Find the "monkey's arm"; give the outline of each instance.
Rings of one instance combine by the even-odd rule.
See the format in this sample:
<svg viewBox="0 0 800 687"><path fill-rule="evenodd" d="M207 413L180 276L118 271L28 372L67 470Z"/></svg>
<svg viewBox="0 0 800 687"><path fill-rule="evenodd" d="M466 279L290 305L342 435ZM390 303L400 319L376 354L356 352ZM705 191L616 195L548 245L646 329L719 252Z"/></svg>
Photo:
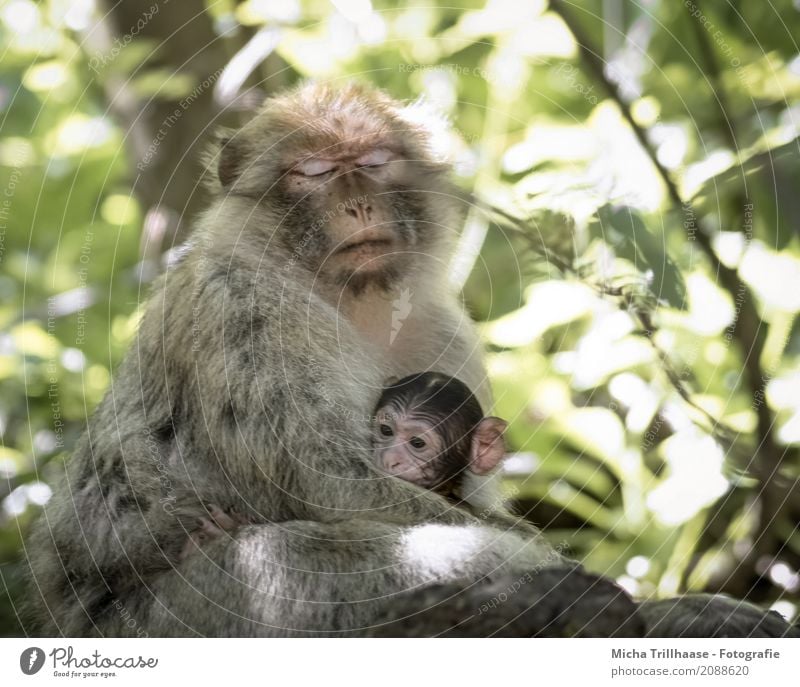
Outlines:
<svg viewBox="0 0 800 687"><path fill-rule="evenodd" d="M204 342L194 354L193 405L201 410L185 418L191 425L186 433L188 455L203 454L204 447L212 446L210 458L221 472L230 496L266 522L293 519L328 521L367 517L389 522L412 523L435 520L455 524L476 523L476 518L426 490L379 473L373 464L369 422L385 375L377 363L366 356L357 334L337 317L336 310L290 283L238 284L233 270L205 287L196 307L205 314ZM258 296L261 289L283 289L276 311L266 296Z"/></svg>
<svg viewBox="0 0 800 687"><path fill-rule="evenodd" d="M195 485L185 483L174 465L176 459L168 395L165 391L164 366L155 353L162 348L144 335L134 346L119 369L114 372L112 386L96 410L67 463L62 477L25 542L31 562L31 579L42 602L40 624L52 617L58 631L67 635L77 633L107 601L125 593L155 571L168 568L177 558L183 541L204 509Z"/></svg>
<svg viewBox="0 0 800 687"><path fill-rule="evenodd" d="M97 619L101 632L109 636L134 634L141 629L153 636L180 636L196 634L203 636L357 636L366 634L384 608L393 606L405 592L423 589L432 584L459 583L462 587L485 579L492 580L516 571L521 574L540 566L557 564L560 559L542 538L536 541L487 527L428 525L404 526L356 519L337 523L297 521L241 527L232 538L221 537L195 553L174 570L159 574L148 587L135 590ZM137 624L125 623L131 617Z"/></svg>

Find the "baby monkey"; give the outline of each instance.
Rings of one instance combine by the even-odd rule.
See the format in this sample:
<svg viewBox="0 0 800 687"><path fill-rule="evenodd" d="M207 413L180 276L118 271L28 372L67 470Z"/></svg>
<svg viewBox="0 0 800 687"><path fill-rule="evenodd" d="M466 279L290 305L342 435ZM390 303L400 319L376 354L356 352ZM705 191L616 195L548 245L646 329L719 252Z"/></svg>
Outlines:
<svg viewBox="0 0 800 687"><path fill-rule="evenodd" d="M375 417L373 440L378 467L389 474L440 494L456 502L466 501L468 497L466 484L469 474L486 475L499 465L505 454L503 435L508 423L497 417L485 417L478 401L468 387L458 379L436 372L425 372L408 376L387 386L380 397Z"/></svg>
<svg viewBox="0 0 800 687"><path fill-rule="evenodd" d="M508 423L498 417L485 417L478 401L468 387L458 379L436 372L425 372L412 375L390 384L383 391L377 406L373 443L378 467L389 474L440 494L457 503L467 502L470 495L466 485L469 474L486 475L499 465L504 456L505 448L502 435ZM223 511L218 505L209 504L207 517L201 518L197 529L189 533L189 539L180 555L182 559L206 542L247 523L236 513Z"/></svg>

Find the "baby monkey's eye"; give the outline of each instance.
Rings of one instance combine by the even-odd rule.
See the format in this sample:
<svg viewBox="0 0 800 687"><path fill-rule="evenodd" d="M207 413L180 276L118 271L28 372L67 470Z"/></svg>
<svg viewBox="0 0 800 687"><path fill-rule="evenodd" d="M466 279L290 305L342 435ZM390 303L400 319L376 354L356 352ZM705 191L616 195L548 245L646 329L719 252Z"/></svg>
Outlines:
<svg viewBox="0 0 800 687"><path fill-rule="evenodd" d="M419 437L416 436L411 438L409 442L413 448L419 449L423 448L427 445L425 441Z"/></svg>
<svg viewBox="0 0 800 687"><path fill-rule="evenodd" d="M385 436L392 436L393 434L391 427L385 424L381 424L379 428L382 435Z"/></svg>

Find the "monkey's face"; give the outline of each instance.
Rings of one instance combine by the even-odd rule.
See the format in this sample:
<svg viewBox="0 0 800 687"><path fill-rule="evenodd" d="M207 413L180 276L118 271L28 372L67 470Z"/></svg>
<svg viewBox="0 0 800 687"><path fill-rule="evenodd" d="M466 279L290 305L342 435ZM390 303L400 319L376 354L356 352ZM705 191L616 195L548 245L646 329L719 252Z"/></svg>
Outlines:
<svg viewBox="0 0 800 687"><path fill-rule="evenodd" d="M288 169L284 182L287 194L295 202L287 218L287 231L283 234L289 246L304 245L299 258L311 269L344 284L352 280L359 283L372 279L384 280L396 273L404 273L403 264L417 251L430 249L426 231L431 223L426 217L424 208L414 201L409 185L413 162L404 159L402 151L388 147L385 140L376 140L363 146L350 142L337 154L324 150L300 159Z"/></svg>
<svg viewBox="0 0 800 687"><path fill-rule="evenodd" d="M440 485L456 477L468 464L468 455L457 455L449 449L440 431L429 420L418 417L413 414L399 413L392 405L382 407L377 412L373 435L373 443L379 468L391 475L429 489Z"/></svg>
<svg viewBox="0 0 800 687"><path fill-rule="evenodd" d="M352 86L338 91L322 86L308 86L290 95L269 101L262 113L225 143L219 164L219 178L229 193L248 196L271 209L277 225L275 238L294 261L320 277L358 290L371 283L387 288L400 275L413 271L414 262L443 258L460 223L461 213L448 178L449 167L430 157L425 128L403 116L404 107L379 93Z"/></svg>
<svg viewBox="0 0 800 687"><path fill-rule="evenodd" d="M470 390L459 380L434 371L413 374L389 384L381 394L373 425L373 446L378 467L389 474L429 489L447 486L458 488L460 481L468 471L478 475L486 475L496 468L502 460L505 452L503 435L508 423L497 417L484 417L479 404Z"/></svg>

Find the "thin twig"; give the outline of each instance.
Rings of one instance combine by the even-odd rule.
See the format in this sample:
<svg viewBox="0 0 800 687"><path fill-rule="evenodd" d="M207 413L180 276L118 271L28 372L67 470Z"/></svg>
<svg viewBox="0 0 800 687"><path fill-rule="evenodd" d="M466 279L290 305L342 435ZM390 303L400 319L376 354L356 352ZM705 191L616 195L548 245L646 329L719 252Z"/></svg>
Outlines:
<svg viewBox="0 0 800 687"><path fill-rule="evenodd" d="M645 303L657 303L657 297L645 287L644 283L635 285L641 292L636 293L628 286L613 286L605 282L592 282L568 260L558 255L542 241L536 241L527 222L503 210L472 196L472 203L494 219L500 218L503 228L525 239L531 250L554 266L562 275L572 277L588 285L602 297L613 298L619 307L633 317L642 333L654 350L667 379L683 401L701 414L711 426L703 428L729 449L738 435L736 431L715 417L695 402L692 397L692 392L677 371L668 354L655 341L657 327L654 323L651 310Z"/></svg>
<svg viewBox="0 0 800 687"><path fill-rule="evenodd" d="M614 101L663 181L673 205L692 216L698 217L699 230L695 235L698 244L725 289L734 301L739 294L748 294L747 298L742 299L738 319L733 323L731 333L741 347L744 358L744 376L754 399L764 399L766 384L760 360L764 349L766 325L762 322L754 305L754 297L750 289L740 278L737 271L722 264L714 250L707 225L688 201L683 199L675 182L668 171L660 162L646 132L635 120L629 105L622 96L619 90L606 76L603 61L596 49L575 20L563 0L551 0L550 6L565 22L577 41L581 60ZM759 443L754 460L753 471L765 484L774 479L788 449L781 449L774 438L774 419L766 403L759 403L756 409L758 424L757 430Z"/></svg>

